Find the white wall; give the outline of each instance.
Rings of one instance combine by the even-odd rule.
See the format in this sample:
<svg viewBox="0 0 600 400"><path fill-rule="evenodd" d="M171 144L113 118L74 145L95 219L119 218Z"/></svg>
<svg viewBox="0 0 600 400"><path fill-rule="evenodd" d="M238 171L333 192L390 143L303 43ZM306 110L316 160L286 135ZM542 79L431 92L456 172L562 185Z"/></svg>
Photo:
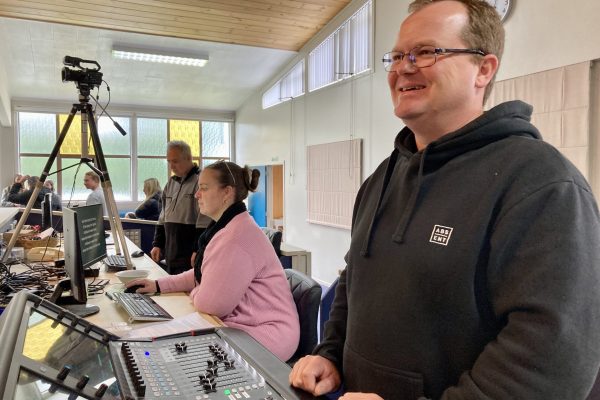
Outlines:
<svg viewBox="0 0 600 400"><path fill-rule="evenodd" d="M2 155L0 158L0 189L12 183L15 172L16 157L14 149L15 147L15 138L13 128L0 126L0 144Z"/></svg>
<svg viewBox="0 0 600 400"><path fill-rule="evenodd" d="M9 82L8 81L6 71L3 63L0 63L0 127L4 126L5 127L11 126L11 105L8 87ZM3 41L0 45L0 59L5 58L7 53Z"/></svg>
<svg viewBox="0 0 600 400"><path fill-rule="evenodd" d="M393 149L393 139L404 124L393 116L386 80L386 74L380 66L380 56L392 47L400 24L406 15L409 1L387 0L375 0L375 26L374 73L360 76L353 82L345 82L293 99L293 117L290 108L292 103L288 102L263 111L261 105L261 93L256 93L238 111L236 117L236 158L239 163L269 164L275 156L286 165L285 194L285 241L312 252L312 273L314 278L326 283L333 281L344 264L343 257L349 245L350 231L306 223L306 145L349 139L351 134L358 138L363 138L363 166L366 177ZM505 23L506 33L506 48L498 79L506 79L593 59L600 58L600 36L596 27L600 16L600 2L593 0L574 0L567 2L555 0L527 0L515 2L515 8ZM348 7L356 9L362 1L355 1ZM332 31L329 26L329 32L324 32L319 36L324 37Z"/></svg>

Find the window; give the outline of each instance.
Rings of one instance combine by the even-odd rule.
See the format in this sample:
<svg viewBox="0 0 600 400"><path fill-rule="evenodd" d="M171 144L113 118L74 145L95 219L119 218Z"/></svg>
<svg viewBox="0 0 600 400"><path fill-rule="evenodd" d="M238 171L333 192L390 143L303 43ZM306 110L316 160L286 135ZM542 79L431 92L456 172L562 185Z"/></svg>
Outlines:
<svg viewBox="0 0 600 400"><path fill-rule="evenodd" d="M269 89L264 94L262 100L263 109L267 108L299 96L304 94L304 61L300 61L282 78L278 81Z"/></svg>
<svg viewBox="0 0 600 400"><path fill-rule="evenodd" d="M142 189L144 180L155 176L163 187L170 176L166 159L167 142L171 140L182 140L188 143L192 150L194 161L200 165L206 165L221 159L230 159L231 122L148 118L112 117L130 134L123 136L118 132L109 118L104 115L97 120L98 133L116 201L143 200L144 196ZM66 114L18 112L19 171L24 174L39 176L44 168L68 117ZM83 185L83 174L90 169L84 164L76 168L83 156L94 157L95 152L89 133L85 139L81 130L81 115L75 115L58 154L50 170L51 173L63 169L59 173L48 178L54 180L58 192L64 200L85 200L90 192ZM131 128L133 118L137 129L134 133ZM135 136L137 147L132 145ZM135 155L131 152L135 148Z"/></svg>
<svg viewBox="0 0 600 400"><path fill-rule="evenodd" d="M331 35L309 53L308 69L309 75L309 92L366 71L370 69L370 56L372 44L372 2L368 1L365 5L358 10L354 15L347 20Z"/></svg>
<svg viewBox="0 0 600 400"><path fill-rule="evenodd" d="M137 125L137 195L138 199L144 199L143 186L144 179L155 177L159 180L161 187L164 187L167 178L169 174L167 162L165 158L168 139L167 125L168 120L164 119L142 118L137 118Z"/></svg>

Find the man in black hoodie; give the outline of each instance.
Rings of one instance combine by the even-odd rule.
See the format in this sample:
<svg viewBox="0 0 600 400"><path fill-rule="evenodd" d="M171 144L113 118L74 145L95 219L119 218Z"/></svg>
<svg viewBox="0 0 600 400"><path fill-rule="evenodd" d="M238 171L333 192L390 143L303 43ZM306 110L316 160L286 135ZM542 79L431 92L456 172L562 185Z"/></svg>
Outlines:
<svg viewBox="0 0 600 400"><path fill-rule="evenodd" d="M351 245L346 257L347 267L341 274L324 339L314 352L296 363L290 375L291 384L317 395L336 390L342 382L347 392L342 399L458 400L471 399L583 400L590 392L600 365L600 217L590 187L574 166L554 148L541 140L538 130L529 123L532 107L519 101L504 103L484 113L483 108L503 52L504 30L495 10L482 0L416 0L410 5L408 18L402 23L394 49L383 57L395 113L407 125L396 137L394 151L363 184L355 201Z"/></svg>

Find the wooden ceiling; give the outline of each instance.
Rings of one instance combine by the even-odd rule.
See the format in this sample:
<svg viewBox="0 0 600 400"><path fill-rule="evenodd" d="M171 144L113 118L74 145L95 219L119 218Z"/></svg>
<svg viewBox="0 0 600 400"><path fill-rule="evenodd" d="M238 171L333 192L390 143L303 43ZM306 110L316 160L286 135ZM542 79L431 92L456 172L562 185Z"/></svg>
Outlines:
<svg viewBox="0 0 600 400"><path fill-rule="evenodd" d="M351 0L92 0L77 1L71 0L0 0L0 16L66 24L131 32L197 40L297 51L333 17L343 9Z"/></svg>

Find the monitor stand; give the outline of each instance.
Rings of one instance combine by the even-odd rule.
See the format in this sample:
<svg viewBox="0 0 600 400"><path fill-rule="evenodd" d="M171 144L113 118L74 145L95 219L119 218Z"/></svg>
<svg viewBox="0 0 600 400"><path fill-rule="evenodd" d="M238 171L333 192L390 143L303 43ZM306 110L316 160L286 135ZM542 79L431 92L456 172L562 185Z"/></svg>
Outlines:
<svg viewBox="0 0 600 400"><path fill-rule="evenodd" d="M68 277L58 282L49 301L65 309L82 318L98 313L100 310L98 306L85 304L78 301L71 295L62 296L64 292L70 292L72 288L71 281Z"/></svg>

